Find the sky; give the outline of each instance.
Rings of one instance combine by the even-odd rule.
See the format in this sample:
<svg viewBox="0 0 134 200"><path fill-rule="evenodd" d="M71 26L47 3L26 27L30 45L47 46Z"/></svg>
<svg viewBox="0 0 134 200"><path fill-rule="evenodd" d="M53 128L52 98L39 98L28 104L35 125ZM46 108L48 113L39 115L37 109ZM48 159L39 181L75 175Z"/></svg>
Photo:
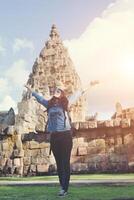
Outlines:
<svg viewBox="0 0 134 200"><path fill-rule="evenodd" d="M83 87L92 80L99 80L100 84L95 86L90 89L87 95L88 99L88 113L92 115L98 111L98 119L109 119L115 111L115 106L116 102L120 102L124 108L130 107L134 107L134 94L133 90L134 86L134 36L134 0L67 0L69 1L61 0L30 0L26 1L22 0L0 0L0 84L0 110L7 110L12 106L17 112L17 104L21 99L23 90L29 74L32 70L32 66L36 58L44 46L45 42L48 38L52 24L56 24L65 46L68 48L70 56L81 79Z"/></svg>

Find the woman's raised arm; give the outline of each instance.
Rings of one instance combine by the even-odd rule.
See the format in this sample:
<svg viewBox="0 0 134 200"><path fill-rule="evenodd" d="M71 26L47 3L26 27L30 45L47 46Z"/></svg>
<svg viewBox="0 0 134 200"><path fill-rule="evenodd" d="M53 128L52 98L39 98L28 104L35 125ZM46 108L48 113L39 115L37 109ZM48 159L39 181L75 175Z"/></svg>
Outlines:
<svg viewBox="0 0 134 200"><path fill-rule="evenodd" d="M47 100L42 96L40 95L32 89L29 85L25 85L25 86L29 91L30 92L32 93L32 97L33 95L39 103L43 105L43 106L47 108L48 106L48 100Z"/></svg>

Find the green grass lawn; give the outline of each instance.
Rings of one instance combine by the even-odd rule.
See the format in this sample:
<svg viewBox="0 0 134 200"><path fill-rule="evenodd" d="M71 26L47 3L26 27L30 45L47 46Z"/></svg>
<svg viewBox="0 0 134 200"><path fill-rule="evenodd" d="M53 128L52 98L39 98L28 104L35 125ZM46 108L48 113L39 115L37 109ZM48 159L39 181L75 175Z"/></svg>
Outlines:
<svg viewBox="0 0 134 200"><path fill-rule="evenodd" d="M129 173L131 174L87 174L75 175L71 175L71 180L94 180L98 179L100 180L107 179L111 179L109 180L114 179L114 180L117 179L134 179L134 173ZM27 180L31 181L44 180L49 181L54 180L58 180L58 177L56 176L35 176L33 177L0 177L0 182L2 179L2 181L6 180L13 181L18 181L16 180L20 181L22 180L25 181L29 181Z"/></svg>
<svg viewBox="0 0 134 200"><path fill-rule="evenodd" d="M68 196L63 199L74 200L109 200L118 199L122 200L125 199L130 198L134 199L134 185L129 185L131 186L98 186L80 187L76 187L72 186L69 188L69 192ZM60 199L57 194L59 189L56 185L56 187L36 186L0 186L0 200L56 200Z"/></svg>

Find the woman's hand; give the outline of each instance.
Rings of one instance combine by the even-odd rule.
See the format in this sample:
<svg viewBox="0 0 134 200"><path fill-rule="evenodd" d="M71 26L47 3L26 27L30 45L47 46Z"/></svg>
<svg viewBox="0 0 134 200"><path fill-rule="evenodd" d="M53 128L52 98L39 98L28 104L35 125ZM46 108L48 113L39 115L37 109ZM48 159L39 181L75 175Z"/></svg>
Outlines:
<svg viewBox="0 0 134 200"><path fill-rule="evenodd" d="M93 81L92 81L84 88L83 93L89 92L87 91L92 87L93 87L98 84L99 84L99 81L97 80Z"/></svg>
<svg viewBox="0 0 134 200"><path fill-rule="evenodd" d="M33 89L28 85L24 85L28 90L28 91L32 93L33 91Z"/></svg>

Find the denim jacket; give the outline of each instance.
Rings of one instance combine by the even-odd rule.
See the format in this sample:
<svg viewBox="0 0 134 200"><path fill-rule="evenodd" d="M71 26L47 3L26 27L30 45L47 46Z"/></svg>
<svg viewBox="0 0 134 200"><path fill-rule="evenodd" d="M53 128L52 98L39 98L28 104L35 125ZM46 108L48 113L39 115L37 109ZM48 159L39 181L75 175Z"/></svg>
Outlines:
<svg viewBox="0 0 134 200"><path fill-rule="evenodd" d="M52 132L60 132L67 131L71 130L71 126L69 117L67 112L63 110L63 108L59 106L54 106L50 108L49 107L48 114L48 118L47 129L46 131L51 133ZM36 92L32 92L32 96L34 96L38 102L44 106L46 108L48 108L48 100L47 100L42 96L41 96L37 93ZM70 106L75 103L78 98L82 95L83 91L78 91L71 95L72 96L68 97L69 105ZM64 120L65 118L65 122Z"/></svg>

